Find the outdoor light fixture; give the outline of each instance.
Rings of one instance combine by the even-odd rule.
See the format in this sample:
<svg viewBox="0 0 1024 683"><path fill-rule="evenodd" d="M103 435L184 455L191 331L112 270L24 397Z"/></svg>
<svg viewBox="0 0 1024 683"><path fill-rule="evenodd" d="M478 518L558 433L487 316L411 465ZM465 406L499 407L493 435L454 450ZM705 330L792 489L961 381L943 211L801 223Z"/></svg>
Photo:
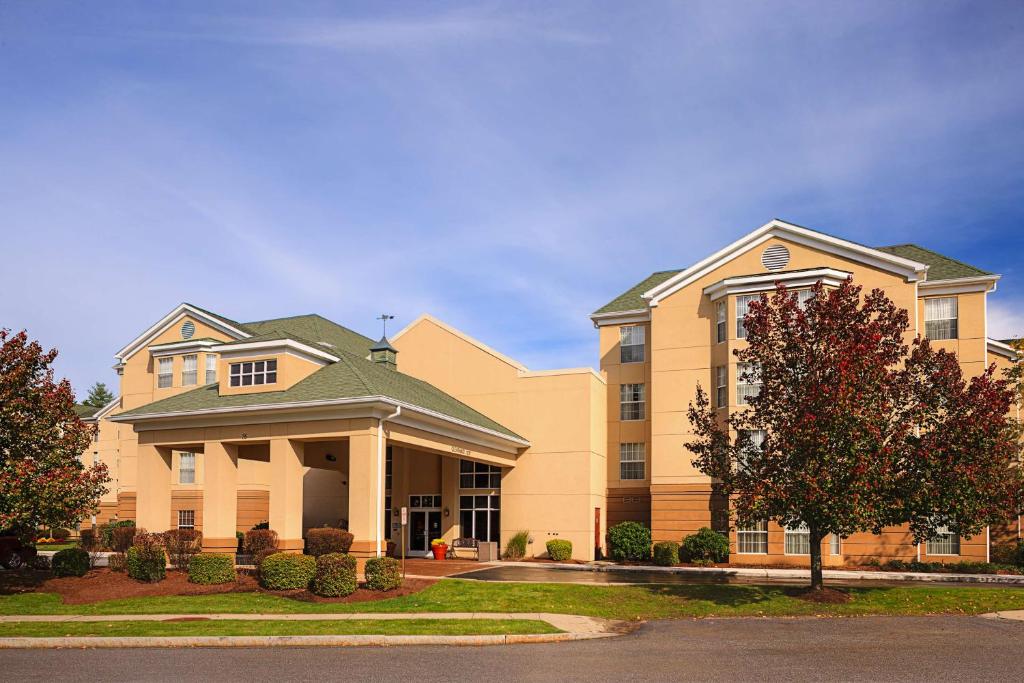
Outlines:
<svg viewBox="0 0 1024 683"><path fill-rule="evenodd" d="M443 511L443 513L444 517L448 517L450 515L450 511L448 507L445 507Z"/></svg>

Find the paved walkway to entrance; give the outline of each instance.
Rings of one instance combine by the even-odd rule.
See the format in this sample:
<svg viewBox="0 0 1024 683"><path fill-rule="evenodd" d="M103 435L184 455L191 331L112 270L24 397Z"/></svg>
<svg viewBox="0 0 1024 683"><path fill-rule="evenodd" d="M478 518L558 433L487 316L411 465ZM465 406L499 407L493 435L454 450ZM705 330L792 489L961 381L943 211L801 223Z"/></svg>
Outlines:
<svg viewBox="0 0 1024 683"><path fill-rule="evenodd" d="M253 636L89 637L0 637L0 649L71 647L210 647L321 646L383 645L478 645L585 640L613 636L618 622L586 616L548 613L429 613L257 614L219 613L211 614L68 615L22 615L0 616L0 623L51 622L55 623L132 621L165 622L234 620L286 622L290 621L407 620L523 620L544 621L563 632L552 634L439 636L390 635Z"/></svg>

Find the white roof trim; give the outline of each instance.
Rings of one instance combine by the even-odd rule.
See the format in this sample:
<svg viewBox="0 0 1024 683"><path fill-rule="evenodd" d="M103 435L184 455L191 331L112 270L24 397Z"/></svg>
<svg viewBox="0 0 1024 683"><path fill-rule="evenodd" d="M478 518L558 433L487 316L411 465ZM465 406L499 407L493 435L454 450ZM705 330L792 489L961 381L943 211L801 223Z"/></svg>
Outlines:
<svg viewBox="0 0 1024 683"><path fill-rule="evenodd" d="M918 284L920 296L933 296L951 294L988 292L996 290L996 283L1002 277L998 275L987 275L934 281L923 281Z"/></svg>
<svg viewBox="0 0 1024 683"><path fill-rule="evenodd" d="M322 350L297 341L292 339L281 339L277 340L268 340L256 342L247 342L215 345L209 349L218 353L224 358L232 358L241 355L249 355L254 351L258 352L283 351L292 351L299 354L331 362L339 361L339 357Z"/></svg>
<svg viewBox="0 0 1024 683"><path fill-rule="evenodd" d="M850 277L849 272L831 268L821 268L796 272L770 273L762 275L743 276L727 278L704 288L704 292L713 301L729 295L770 291L775 288L776 283L783 283L790 288L810 286L820 281L827 286L837 287Z"/></svg>
<svg viewBox="0 0 1024 683"><path fill-rule="evenodd" d="M149 346L150 356L157 357L174 355L188 351L197 351L209 348L223 343L223 342L208 340L187 340L185 341Z"/></svg>
<svg viewBox="0 0 1024 683"><path fill-rule="evenodd" d="M188 315L195 318L235 339L250 338L250 334L232 326L186 303L182 303L156 323L115 354L115 358L121 363L123 363L171 325Z"/></svg>
<svg viewBox="0 0 1024 683"><path fill-rule="evenodd" d="M1010 345L1000 341L992 339L987 339L987 350L991 353L1002 356L1014 361L1018 360L1018 353L1016 349Z"/></svg>
<svg viewBox="0 0 1024 683"><path fill-rule="evenodd" d="M590 317L596 327L612 325L617 325L642 322L648 322L650 319L650 313L649 309L633 309L635 310L609 312L597 314L592 314Z"/></svg>
<svg viewBox="0 0 1024 683"><path fill-rule="evenodd" d="M116 415L109 419L116 422L137 423L176 418L211 416L234 413L272 412L298 409L363 406L370 407L377 405L396 407L401 406L404 411L410 411L432 419L466 429L492 438L498 441L516 444L520 447L530 447L530 442L524 439L504 434L495 430L476 425L448 415L384 396L361 397L239 406L135 415Z"/></svg>
<svg viewBox="0 0 1024 683"><path fill-rule="evenodd" d="M392 344L404 334L422 322L428 321L490 355L520 371L526 372L530 370L521 363L497 351L478 340L428 314L423 314L391 338Z"/></svg>
<svg viewBox="0 0 1024 683"><path fill-rule="evenodd" d="M660 301L722 265L774 237L778 237L806 246L810 246L847 259L899 274L911 282L919 280L919 273L928 269L925 264L906 259L812 230L778 220L773 220L761 227L677 274L644 293L642 297L649 300L650 307L658 305Z"/></svg>

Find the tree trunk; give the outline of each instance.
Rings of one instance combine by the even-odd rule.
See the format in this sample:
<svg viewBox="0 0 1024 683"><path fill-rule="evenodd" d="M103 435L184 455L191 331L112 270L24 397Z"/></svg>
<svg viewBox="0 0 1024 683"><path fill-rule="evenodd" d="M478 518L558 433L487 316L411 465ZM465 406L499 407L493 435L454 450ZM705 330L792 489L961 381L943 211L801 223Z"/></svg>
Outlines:
<svg viewBox="0 0 1024 683"><path fill-rule="evenodd" d="M811 581L811 590L823 590L823 585L821 544L823 539L823 535L816 526L809 525L810 557Z"/></svg>

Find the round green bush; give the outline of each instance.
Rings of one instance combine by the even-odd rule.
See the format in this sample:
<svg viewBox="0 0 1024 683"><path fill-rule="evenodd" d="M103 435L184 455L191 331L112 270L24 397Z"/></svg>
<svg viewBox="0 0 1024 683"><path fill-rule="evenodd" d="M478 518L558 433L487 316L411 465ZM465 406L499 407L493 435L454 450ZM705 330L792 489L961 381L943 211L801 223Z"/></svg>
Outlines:
<svg viewBox="0 0 1024 683"><path fill-rule="evenodd" d="M560 539L554 539L546 542L546 548L550 559L556 561L565 561L571 559L572 555L572 545L571 541Z"/></svg>
<svg viewBox="0 0 1024 683"><path fill-rule="evenodd" d="M401 587L403 580L401 573L399 560L388 557L368 559L365 566L365 585L367 589L378 591L387 591Z"/></svg>
<svg viewBox="0 0 1024 683"><path fill-rule="evenodd" d="M332 553L348 553L355 536L349 532L338 528L324 527L308 529L306 539L306 553L315 557Z"/></svg>
<svg viewBox="0 0 1024 683"><path fill-rule="evenodd" d="M234 557L228 554L206 553L198 553L192 557L189 563L188 574L189 582L206 585L230 583L237 580L234 563Z"/></svg>
<svg viewBox="0 0 1024 683"><path fill-rule="evenodd" d="M729 539L724 535L715 531L708 527L702 527L694 534L686 536L683 540L681 554L683 560L689 562L721 563L729 560Z"/></svg>
<svg viewBox="0 0 1024 683"><path fill-rule="evenodd" d="M651 533L649 528L637 522L627 521L616 525L610 528L608 534L611 547L611 554L614 559L620 561L642 561L650 559L651 553Z"/></svg>
<svg viewBox="0 0 1024 683"><path fill-rule="evenodd" d="M80 577L85 575L88 571L90 567L90 560L89 553L80 548L69 548L57 552L52 558L51 567L56 577L76 576Z"/></svg>
<svg viewBox="0 0 1024 683"><path fill-rule="evenodd" d="M166 556L162 547L153 543L146 542L141 544L134 545L126 552L126 563L128 576L136 580L146 582L157 582L163 580L166 575Z"/></svg>
<svg viewBox="0 0 1024 683"><path fill-rule="evenodd" d="M262 560L259 569L261 586L273 590L283 590L304 589L308 588L316 572L317 560L311 556L280 552L268 556Z"/></svg>
<svg viewBox="0 0 1024 683"><path fill-rule="evenodd" d="M680 544L670 541L663 541L654 544L653 551L653 555L654 563L659 566L673 566L679 563L679 558Z"/></svg>
<svg viewBox="0 0 1024 683"><path fill-rule="evenodd" d="M338 553L328 553L315 559L315 574L313 578L312 590L315 594L326 597L341 597L349 595L357 589L357 581L356 577L357 563L356 558L350 555ZM312 557L306 556L312 561Z"/></svg>
<svg viewBox="0 0 1024 683"><path fill-rule="evenodd" d="M70 530L63 528L53 528L50 533L51 537L59 541L64 541L68 539L71 534Z"/></svg>

